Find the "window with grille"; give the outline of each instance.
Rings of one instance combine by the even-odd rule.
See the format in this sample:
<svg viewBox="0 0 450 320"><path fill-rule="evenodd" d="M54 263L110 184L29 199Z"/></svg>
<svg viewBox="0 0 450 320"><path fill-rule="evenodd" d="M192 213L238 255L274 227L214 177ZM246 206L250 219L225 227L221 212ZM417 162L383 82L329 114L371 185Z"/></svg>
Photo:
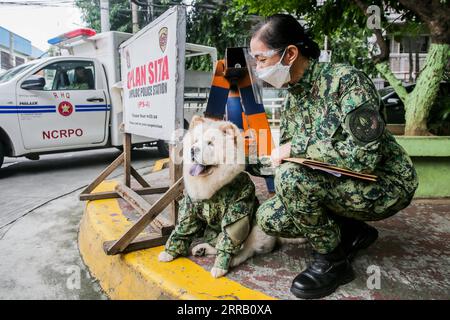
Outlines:
<svg viewBox="0 0 450 320"><path fill-rule="evenodd" d="M13 67L11 64L10 55L9 53L2 51L1 52L1 57L0 55L1 63L1 68L4 69L9 69Z"/></svg>
<svg viewBox="0 0 450 320"><path fill-rule="evenodd" d="M15 65L17 66L22 64L25 63L25 59L24 59L20 57L15 57Z"/></svg>

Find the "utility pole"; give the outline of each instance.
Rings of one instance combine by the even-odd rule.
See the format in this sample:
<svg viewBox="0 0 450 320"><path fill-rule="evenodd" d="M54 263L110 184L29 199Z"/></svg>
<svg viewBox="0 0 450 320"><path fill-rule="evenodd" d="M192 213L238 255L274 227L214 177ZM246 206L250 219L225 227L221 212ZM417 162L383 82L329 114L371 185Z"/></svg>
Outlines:
<svg viewBox="0 0 450 320"><path fill-rule="evenodd" d="M102 0L100 1L100 5L101 25L101 32L105 32L110 31L109 9L109 0Z"/></svg>
<svg viewBox="0 0 450 320"><path fill-rule="evenodd" d="M14 35L11 31L9 34L9 49L10 53L9 58L9 68L7 69L15 67L15 60L14 55L15 51L14 44Z"/></svg>
<svg viewBox="0 0 450 320"><path fill-rule="evenodd" d="M131 1L132 19L132 31L133 33L137 33L139 31L138 14L138 5Z"/></svg>
<svg viewBox="0 0 450 320"><path fill-rule="evenodd" d="M154 20L154 15L153 0L148 0L148 5L149 21L148 20L149 24L151 22Z"/></svg>

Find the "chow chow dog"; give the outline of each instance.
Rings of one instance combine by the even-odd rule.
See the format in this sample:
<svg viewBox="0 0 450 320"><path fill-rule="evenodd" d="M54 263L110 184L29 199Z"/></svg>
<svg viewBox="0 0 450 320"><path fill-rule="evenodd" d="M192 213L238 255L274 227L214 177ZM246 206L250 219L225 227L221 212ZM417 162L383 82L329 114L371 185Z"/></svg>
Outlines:
<svg viewBox="0 0 450 320"><path fill-rule="evenodd" d="M275 246L277 238L265 234L256 224L255 214L258 206L254 185L245 171L245 160L244 139L238 127L227 121L218 121L196 116L192 120L188 131L183 140L183 175L186 194L180 204L180 214L179 221L166 244L165 250L161 252L158 258L160 262L168 262L180 255L186 255L192 240L207 229L217 231L212 233L215 239L197 245L192 248L191 253L196 256L207 255L216 255L214 266L211 270L212 277L218 278L226 274L229 268L237 266L256 254L261 254L271 252Z"/></svg>

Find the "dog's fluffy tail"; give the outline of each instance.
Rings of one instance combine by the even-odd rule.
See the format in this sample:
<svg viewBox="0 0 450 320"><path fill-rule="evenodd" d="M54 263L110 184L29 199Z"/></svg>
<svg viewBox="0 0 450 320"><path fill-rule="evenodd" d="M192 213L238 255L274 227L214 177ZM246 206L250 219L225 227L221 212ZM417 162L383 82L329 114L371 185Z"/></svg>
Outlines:
<svg viewBox="0 0 450 320"><path fill-rule="evenodd" d="M276 237L270 236L266 234L256 225L254 225L249 235L244 243L242 248L240 252L234 257L231 263L232 267L239 265L256 254L262 254L271 252L275 246L276 242Z"/></svg>
<svg viewBox="0 0 450 320"><path fill-rule="evenodd" d="M304 238L280 238L268 235L261 230L259 226L254 225L250 234L244 243L242 248L236 256L234 256L231 262L231 268L239 265L255 255L259 254L263 254L271 252L274 248L277 242L281 244L302 244L308 241Z"/></svg>

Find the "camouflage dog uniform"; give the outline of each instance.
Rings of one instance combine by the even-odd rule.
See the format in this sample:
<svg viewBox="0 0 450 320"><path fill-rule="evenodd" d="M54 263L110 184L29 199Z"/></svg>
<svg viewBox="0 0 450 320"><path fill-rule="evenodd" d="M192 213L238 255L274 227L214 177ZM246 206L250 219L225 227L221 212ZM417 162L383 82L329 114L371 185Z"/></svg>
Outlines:
<svg viewBox="0 0 450 320"><path fill-rule="evenodd" d="M171 234L165 246L165 251L175 257L180 255L187 256L191 242L196 238L203 237L205 241L216 248L218 252L214 266L221 269L227 270L229 266L232 256L237 253L249 233L251 224L259 204L255 194L255 187L249 176L246 172L242 172L235 179L215 193L210 199L198 201L194 201L187 195L180 201L179 212L179 221L174 230Z"/></svg>
<svg viewBox="0 0 450 320"><path fill-rule="evenodd" d="M301 80L294 85L289 86L287 98L282 108L280 145L291 142L291 157L303 157L325 162L357 172L370 173L378 176L377 183L344 177L338 177L297 164L285 162L275 169L275 181L276 195L262 204L257 211L257 223L267 234L286 237L306 237L317 252L324 254L332 251L340 243L340 230L332 215L339 215L365 221L372 221L387 218L409 205L418 185L417 174L408 155L385 128L385 122L381 114L379 96L372 82L365 74L350 66L341 64L321 63L311 61Z"/></svg>

